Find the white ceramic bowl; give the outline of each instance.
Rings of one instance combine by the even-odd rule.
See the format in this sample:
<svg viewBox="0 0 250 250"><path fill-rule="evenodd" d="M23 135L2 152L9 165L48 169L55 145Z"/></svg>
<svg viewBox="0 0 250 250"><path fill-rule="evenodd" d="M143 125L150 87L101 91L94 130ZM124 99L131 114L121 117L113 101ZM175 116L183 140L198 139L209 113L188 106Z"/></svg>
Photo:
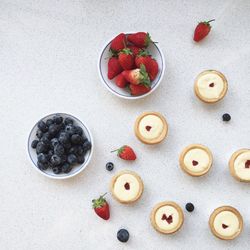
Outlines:
<svg viewBox="0 0 250 250"><path fill-rule="evenodd" d="M107 89L112 93L117 96L121 98L133 100L142 98L147 96L154 92L161 82L164 75L165 69L165 61L163 53L158 44L154 43L150 44L147 49L158 64L159 70L158 74L154 81L151 82L151 88L150 92L147 93L139 96L131 96L131 95L128 90L117 87L114 81L114 79L110 80L109 80L107 76L108 66L108 59L110 56L109 50L111 41L112 41L115 36L107 42L101 52L98 61L98 71L102 82ZM126 35L131 34L136 32L128 32L130 33L126 33Z"/></svg>
<svg viewBox="0 0 250 250"><path fill-rule="evenodd" d="M36 134L36 132L38 128L37 126L38 122L35 124L31 131L29 135L28 142L28 153L31 160L33 164L32 165L38 172L50 178L57 179L66 179L74 176L78 174L86 168L90 161L92 157L94 145L93 144L93 138L91 133L87 126L80 121L80 120L73 116L68 114L62 113L54 113L56 114L51 114L44 117L41 120L45 121L50 118L58 114L64 118L69 117L74 120L74 123L82 128L88 140L91 142L92 146L90 150L86 153L85 157L85 161L83 164L75 165L69 173L61 173L57 175L53 173L52 169L42 170L39 169L37 165L37 157L36 150L31 147L31 144L34 139L37 139Z"/></svg>

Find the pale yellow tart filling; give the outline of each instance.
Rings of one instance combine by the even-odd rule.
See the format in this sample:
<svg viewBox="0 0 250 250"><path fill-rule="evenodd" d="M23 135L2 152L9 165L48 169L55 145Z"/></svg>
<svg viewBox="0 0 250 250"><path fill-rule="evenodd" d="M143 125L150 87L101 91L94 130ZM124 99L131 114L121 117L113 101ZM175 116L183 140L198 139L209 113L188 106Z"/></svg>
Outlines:
<svg viewBox="0 0 250 250"><path fill-rule="evenodd" d="M180 218L179 214L177 210L177 209L172 206L168 205L164 206L163 206L158 209L155 214L155 222L156 224L160 229L168 231L171 230L175 229L178 225Z"/></svg>
<svg viewBox="0 0 250 250"><path fill-rule="evenodd" d="M184 159L184 163L186 167L186 168L193 172L197 172L197 173L205 171L209 166L210 159L208 154L205 150L197 148L189 150L185 155Z"/></svg>
<svg viewBox="0 0 250 250"><path fill-rule="evenodd" d="M224 82L222 78L217 74L215 73L208 73L199 77L198 82L197 80L197 85L200 95L208 99L216 99L220 97L223 91L224 87Z"/></svg>
<svg viewBox="0 0 250 250"><path fill-rule="evenodd" d="M235 159L234 164L235 174L240 178L244 180L250 181L250 149L249 151L239 154L237 158Z"/></svg>
<svg viewBox="0 0 250 250"><path fill-rule="evenodd" d="M159 137L163 131L164 125L162 121L158 116L154 115L145 115L141 120L139 124L139 131L142 137L149 140L153 140Z"/></svg>
<svg viewBox="0 0 250 250"><path fill-rule="evenodd" d="M124 175L120 175L116 180L114 184L113 191L114 193L120 200L125 201L129 201L134 200L137 196L140 190L140 186L138 180L133 175L129 174L122 174Z"/></svg>
<svg viewBox="0 0 250 250"><path fill-rule="evenodd" d="M216 232L222 236L229 237L235 235L240 229L240 223L238 218L233 212L227 211L223 211L216 215L216 216L214 220L214 228Z"/></svg>

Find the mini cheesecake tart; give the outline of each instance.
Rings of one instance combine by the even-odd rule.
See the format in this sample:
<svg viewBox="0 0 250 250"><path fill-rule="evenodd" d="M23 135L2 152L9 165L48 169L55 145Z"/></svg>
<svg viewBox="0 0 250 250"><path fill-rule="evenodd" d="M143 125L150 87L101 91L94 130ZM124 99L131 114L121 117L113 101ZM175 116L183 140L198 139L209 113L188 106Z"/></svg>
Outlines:
<svg viewBox="0 0 250 250"><path fill-rule="evenodd" d="M233 177L240 181L245 182L250 182L250 149L241 149L232 154L229 163L230 172Z"/></svg>
<svg viewBox="0 0 250 250"><path fill-rule="evenodd" d="M202 145L198 144L192 144L188 146L182 151L182 152L179 158L179 163L182 170L188 174L195 177L201 176L206 174L210 169L212 165L213 159L213 157L211 151L206 147Z"/></svg>
<svg viewBox="0 0 250 250"><path fill-rule="evenodd" d="M243 219L239 211L234 208L230 206L223 206L214 210L210 217L209 222L210 228L213 234L217 237L223 240L230 240L234 239L242 232L243 226Z"/></svg>
<svg viewBox="0 0 250 250"><path fill-rule="evenodd" d="M166 201L164 202L158 203L153 209L151 213L150 219L152 225L155 229L157 231L164 234L170 234L174 233L179 230L182 226L184 221L184 215L182 210L180 206L174 202L170 201Z"/></svg>
<svg viewBox="0 0 250 250"><path fill-rule="evenodd" d="M143 192L144 187L143 182L139 175L132 171L126 170L124 170L113 176L110 187L112 195L115 199L121 203L126 203L124 204L132 203L138 200L141 196Z"/></svg>
<svg viewBox="0 0 250 250"><path fill-rule="evenodd" d="M220 72L215 70L208 70L201 72L197 77L195 81L194 88L195 93L198 98L202 101L208 103L215 103L221 100L226 94L228 89L228 85L227 80L224 75Z"/></svg>
<svg viewBox="0 0 250 250"><path fill-rule="evenodd" d="M168 125L166 120L160 113L156 112L144 112L137 118L135 124L134 129L136 137L142 142L146 144L157 144L163 141L167 135L168 131Z"/></svg>

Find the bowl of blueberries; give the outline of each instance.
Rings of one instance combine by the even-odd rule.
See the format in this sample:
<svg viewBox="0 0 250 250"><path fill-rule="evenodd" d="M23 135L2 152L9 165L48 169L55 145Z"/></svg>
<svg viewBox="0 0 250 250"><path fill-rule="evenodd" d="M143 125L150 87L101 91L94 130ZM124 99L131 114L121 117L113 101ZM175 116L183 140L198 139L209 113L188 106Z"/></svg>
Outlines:
<svg viewBox="0 0 250 250"><path fill-rule="evenodd" d="M28 152L34 167L42 174L50 178L59 179L64 179L72 177L80 173L87 166L91 159L93 151L93 139L90 131L85 124L75 117L71 115L62 113L48 115L37 122L31 131L28 140Z"/></svg>

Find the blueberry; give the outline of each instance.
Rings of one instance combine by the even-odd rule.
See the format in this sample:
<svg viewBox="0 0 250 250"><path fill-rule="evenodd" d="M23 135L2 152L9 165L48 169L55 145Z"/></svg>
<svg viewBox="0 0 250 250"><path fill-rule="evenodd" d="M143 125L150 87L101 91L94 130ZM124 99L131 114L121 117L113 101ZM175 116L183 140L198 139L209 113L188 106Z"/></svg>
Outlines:
<svg viewBox="0 0 250 250"><path fill-rule="evenodd" d="M69 164L73 164L77 163L77 158L75 154L69 154L67 158L67 160Z"/></svg>
<svg viewBox="0 0 250 250"><path fill-rule="evenodd" d="M59 136L59 139L58 139L60 143L65 144L67 144L68 143L70 138L68 133L64 132L61 132Z"/></svg>
<svg viewBox="0 0 250 250"><path fill-rule="evenodd" d="M48 137L44 135L44 136L39 140L45 144L45 145L50 146L51 142L48 138Z"/></svg>
<svg viewBox="0 0 250 250"><path fill-rule="evenodd" d="M75 126L74 126L70 124L71 125L67 125L65 128L65 130L71 137L74 133L75 134L76 131Z"/></svg>
<svg viewBox="0 0 250 250"><path fill-rule="evenodd" d="M117 233L117 239L122 242L127 242L129 239L129 232L125 229L120 229Z"/></svg>
<svg viewBox="0 0 250 250"><path fill-rule="evenodd" d="M83 138L79 135L77 134L73 134L71 137L71 142L74 144L81 144L83 142Z"/></svg>
<svg viewBox="0 0 250 250"><path fill-rule="evenodd" d="M61 168L58 166L54 167L53 166L52 170L54 174L60 174L61 172Z"/></svg>
<svg viewBox="0 0 250 250"><path fill-rule="evenodd" d="M63 145L66 150L69 150L72 146L70 142L67 143Z"/></svg>
<svg viewBox="0 0 250 250"><path fill-rule="evenodd" d="M230 114L226 113L225 114L224 113L222 117L223 121L224 121L228 122L229 120L230 122L231 118Z"/></svg>
<svg viewBox="0 0 250 250"><path fill-rule="evenodd" d="M42 131L38 129L36 133L36 135L39 139L42 138L43 134L43 132Z"/></svg>
<svg viewBox="0 0 250 250"><path fill-rule="evenodd" d="M188 212L192 212L194 209L194 205L191 203L187 203L185 207Z"/></svg>
<svg viewBox="0 0 250 250"><path fill-rule="evenodd" d="M52 124L54 123L52 119L48 119L46 122L46 124L48 127Z"/></svg>
<svg viewBox="0 0 250 250"><path fill-rule="evenodd" d="M53 120L53 122L57 124L61 124L63 122L63 118L59 115L55 115L52 120Z"/></svg>
<svg viewBox="0 0 250 250"><path fill-rule="evenodd" d="M115 165L111 162L108 162L106 165L106 170L111 171L113 170L114 166Z"/></svg>
<svg viewBox="0 0 250 250"><path fill-rule="evenodd" d="M61 160L61 164L66 162L67 160L67 156L68 155L64 154L60 156Z"/></svg>
<svg viewBox="0 0 250 250"><path fill-rule="evenodd" d="M38 122L38 127L41 131L45 133L46 132L48 131L48 127L45 122L41 120L41 121Z"/></svg>
<svg viewBox="0 0 250 250"><path fill-rule="evenodd" d="M49 164L47 163L42 163L38 161L37 164L38 168L41 170L47 170L49 166Z"/></svg>
<svg viewBox="0 0 250 250"><path fill-rule="evenodd" d="M59 144L59 140L57 138L53 138L51 141L51 143L54 148Z"/></svg>
<svg viewBox="0 0 250 250"><path fill-rule="evenodd" d="M60 128L59 126L55 124L51 124L49 127L49 132L50 136L54 136L59 132Z"/></svg>
<svg viewBox="0 0 250 250"><path fill-rule="evenodd" d="M78 152L78 146L74 146L69 149L69 153L71 154L71 153L76 155Z"/></svg>
<svg viewBox="0 0 250 250"><path fill-rule="evenodd" d="M68 163L67 162L63 164L62 167L62 172L64 173L68 173L72 170L72 166Z"/></svg>
<svg viewBox="0 0 250 250"><path fill-rule="evenodd" d="M37 158L39 162L43 163L47 163L48 162L48 158L47 157L44 153L39 153L41 154L38 154Z"/></svg>
<svg viewBox="0 0 250 250"><path fill-rule="evenodd" d="M64 119L66 120L64 121L65 125L71 125L69 124L73 125L74 122L72 121L74 120L68 117Z"/></svg>
<svg viewBox="0 0 250 250"><path fill-rule="evenodd" d="M82 156L78 156L77 159L77 163L82 164L85 162L85 157L83 154Z"/></svg>
<svg viewBox="0 0 250 250"><path fill-rule="evenodd" d="M79 145L76 147L77 151L76 154L79 156L85 155L86 151L84 149L81 145Z"/></svg>
<svg viewBox="0 0 250 250"><path fill-rule="evenodd" d="M56 145L54 149L54 153L59 156L60 156L64 154L64 148L61 144L57 144L59 145Z"/></svg>
<svg viewBox="0 0 250 250"><path fill-rule="evenodd" d="M46 153L48 148L47 147L43 142L38 142L37 147L36 145L36 150L37 154L44 153Z"/></svg>
<svg viewBox="0 0 250 250"><path fill-rule="evenodd" d="M83 135L83 129L81 127L77 126L75 126L75 133L81 136Z"/></svg>
<svg viewBox="0 0 250 250"><path fill-rule="evenodd" d="M33 140L31 144L31 147L35 149L39 141L37 140Z"/></svg>
<svg viewBox="0 0 250 250"><path fill-rule="evenodd" d="M89 141L85 141L83 145L84 150L88 151L89 150L91 149L91 143Z"/></svg>
<svg viewBox="0 0 250 250"><path fill-rule="evenodd" d="M49 160L52 156L54 153L54 151L53 150L49 150L47 155L48 159Z"/></svg>
<svg viewBox="0 0 250 250"><path fill-rule="evenodd" d="M60 164L61 163L61 159L58 155L54 154L53 156L52 154L50 161L53 166L56 166Z"/></svg>

